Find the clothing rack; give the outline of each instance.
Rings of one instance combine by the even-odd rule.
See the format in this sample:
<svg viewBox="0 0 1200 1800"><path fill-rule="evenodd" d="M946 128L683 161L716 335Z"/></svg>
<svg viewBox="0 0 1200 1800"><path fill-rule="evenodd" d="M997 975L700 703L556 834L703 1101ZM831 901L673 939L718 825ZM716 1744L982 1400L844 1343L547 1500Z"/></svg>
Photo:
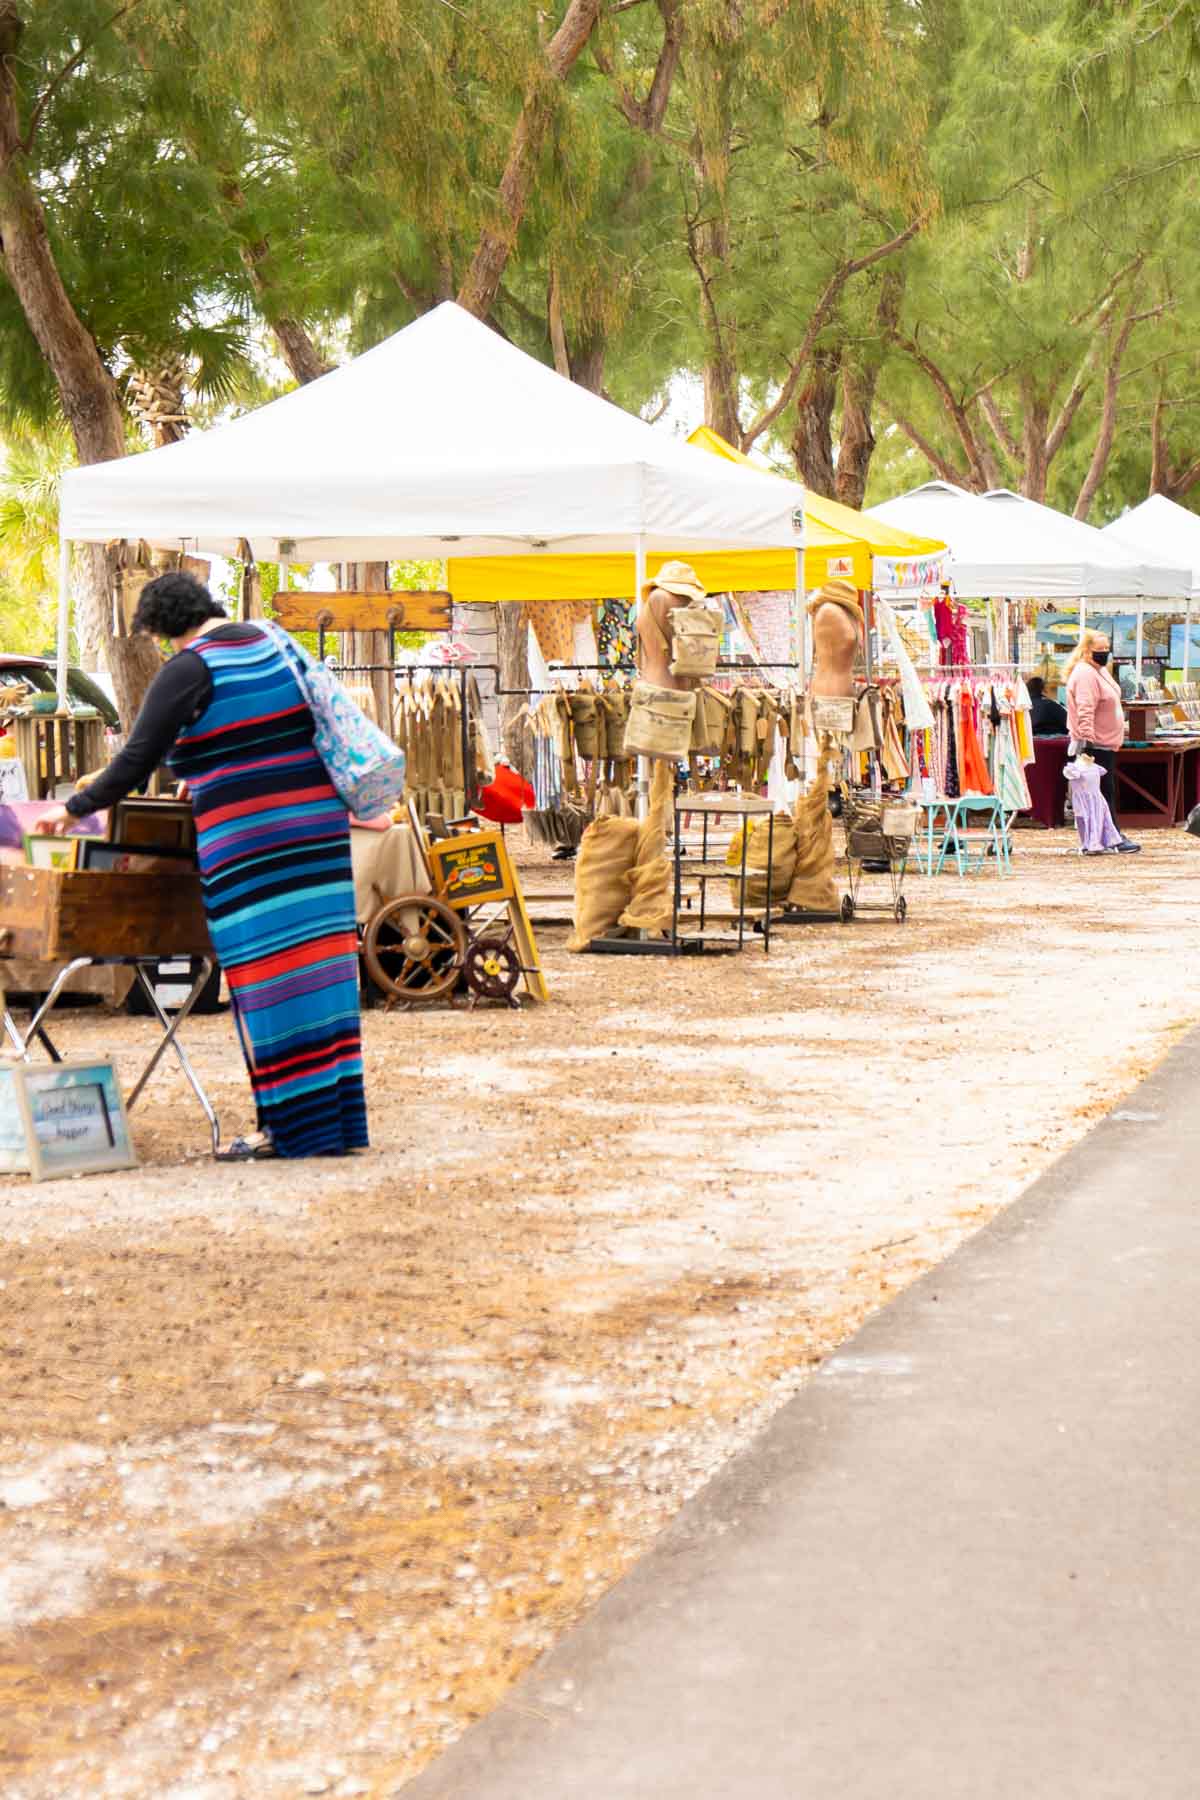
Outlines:
<svg viewBox="0 0 1200 1800"><path fill-rule="evenodd" d="M451 675L458 679L460 691L460 730L466 809L471 811L477 798L475 787L475 771L470 766L469 678L477 669L497 667L485 664L434 665L381 663L341 664L331 657L322 660L339 679L356 675L389 674L393 679L400 678L411 681L418 675L442 676ZM391 647L394 655L394 629L391 634Z"/></svg>
<svg viewBox="0 0 1200 1800"><path fill-rule="evenodd" d="M549 671L552 678L561 672L607 674L636 673L636 666L628 663L610 664L572 664L560 663ZM799 674L798 666L792 662L717 662L715 673L738 672L749 674L764 670L786 670ZM496 686L494 693L499 697L526 698L549 691L542 688L529 687L508 689ZM492 664L478 664L473 667L491 670L499 675L498 665Z"/></svg>

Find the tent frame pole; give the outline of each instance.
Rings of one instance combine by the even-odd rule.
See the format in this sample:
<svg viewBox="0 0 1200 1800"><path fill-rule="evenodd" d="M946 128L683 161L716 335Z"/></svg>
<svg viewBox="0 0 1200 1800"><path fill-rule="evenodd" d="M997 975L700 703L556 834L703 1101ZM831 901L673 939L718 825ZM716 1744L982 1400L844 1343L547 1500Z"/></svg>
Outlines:
<svg viewBox="0 0 1200 1800"><path fill-rule="evenodd" d="M57 636L56 647L56 675L57 707L60 713L69 711L69 646L71 590L71 542L60 535L59 548Z"/></svg>
<svg viewBox="0 0 1200 1800"><path fill-rule="evenodd" d="M809 639L804 568L804 548L798 547L795 554L796 647L801 691L807 697L809 682ZM808 742L807 727L802 734L799 767L800 788L806 793L808 786L807 754Z"/></svg>
<svg viewBox="0 0 1200 1800"><path fill-rule="evenodd" d="M1182 680L1184 684L1188 684L1190 668L1190 635L1192 615L1192 599L1190 595L1186 601L1185 618L1185 624L1182 666Z"/></svg>
<svg viewBox="0 0 1200 1800"><path fill-rule="evenodd" d="M1142 680L1143 670L1144 636L1144 601L1139 598L1137 605L1137 614L1135 656L1135 671L1138 682Z"/></svg>
<svg viewBox="0 0 1200 1800"><path fill-rule="evenodd" d="M649 809L650 759L640 754L637 760L636 791L636 815L639 820L646 818ZM635 621L642 603L643 591L646 580L646 546L644 534L638 533L635 539L634 555L635 567ZM637 660L640 664L640 642L639 638Z"/></svg>

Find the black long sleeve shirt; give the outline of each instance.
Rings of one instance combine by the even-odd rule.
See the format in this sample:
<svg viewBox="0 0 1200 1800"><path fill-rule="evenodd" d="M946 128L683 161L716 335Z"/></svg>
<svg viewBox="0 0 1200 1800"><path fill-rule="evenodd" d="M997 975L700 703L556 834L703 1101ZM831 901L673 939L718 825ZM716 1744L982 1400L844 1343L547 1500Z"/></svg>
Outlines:
<svg viewBox="0 0 1200 1800"><path fill-rule="evenodd" d="M212 677L203 657L188 648L175 654L153 679L124 747L96 780L66 801L66 809L75 818L109 807L144 783L161 763L181 730L193 722L208 705L212 696ZM228 642L249 642L258 634L255 626L230 623L206 632L205 637Z"/></svg>
<svg viewBox="0 0 1200 1800"><path fill-rule="evenodd" d="M1066 709L1060 704L1043 695L1032 701L1031 723L1033 735L1068 735L1068 719Z"/></svg>

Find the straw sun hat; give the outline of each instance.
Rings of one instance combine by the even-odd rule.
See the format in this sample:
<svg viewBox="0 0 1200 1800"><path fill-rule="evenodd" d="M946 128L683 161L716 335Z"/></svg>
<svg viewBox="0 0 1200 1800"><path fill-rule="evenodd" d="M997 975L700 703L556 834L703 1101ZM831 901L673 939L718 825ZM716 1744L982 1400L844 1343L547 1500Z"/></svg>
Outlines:
<svg viewBox="0 0 1200 1800"><path fill-rule="evenodd" d="M844 609L861 627L863 623L863 612L858 590L851 584L842 580L830 580L819 591L808 607L810 615L825 605L834 604Z"/></svg>
<svg viewBox="0 0 1200 1800"><path fill-rule="evenodd" d="M684 562L676 560L664 563L657 575L643 585L641 597L643 601L654 589L661 589L684 598L703 601L708 595L692 567Z"/></svg>

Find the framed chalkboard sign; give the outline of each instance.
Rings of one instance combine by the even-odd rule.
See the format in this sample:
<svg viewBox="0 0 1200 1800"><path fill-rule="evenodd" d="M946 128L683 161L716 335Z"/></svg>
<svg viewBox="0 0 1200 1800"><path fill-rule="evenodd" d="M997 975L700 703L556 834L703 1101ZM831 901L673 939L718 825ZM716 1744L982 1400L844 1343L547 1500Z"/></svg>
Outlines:
<svg viewBox="0 0 1200 1800"><path fill-rule="evenodd" d="M73 1059L47 1065L12 1061L0 1064L0 1172L28 1171L35 1181L137 1166L122 1095L111 1060Z"/></svg>

